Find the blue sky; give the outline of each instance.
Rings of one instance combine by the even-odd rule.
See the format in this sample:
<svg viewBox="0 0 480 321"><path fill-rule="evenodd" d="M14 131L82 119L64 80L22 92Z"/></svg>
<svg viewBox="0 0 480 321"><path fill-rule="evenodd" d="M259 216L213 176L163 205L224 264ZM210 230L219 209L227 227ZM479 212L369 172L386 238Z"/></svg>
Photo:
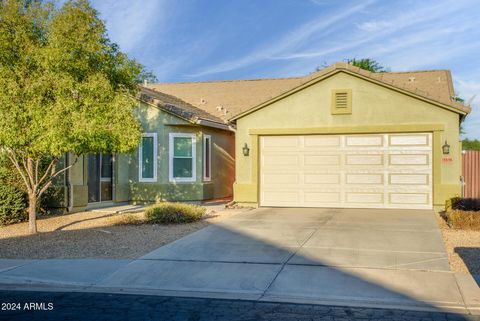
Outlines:
<svg viewBox="0 0 480 321"><path fill-rule="evenodd" d="M351 1L321 0L92 0L93 4L106 22L110 38L126 52L155 73L159 80L167 82L299 76L307 74L319 66L326 65L349 58L371 57L393 71L402 71L432 69L451 69L457 93L467 101L477 94L472 103L473 110L464 125L467 137L480 139L480 7L477 0L421 0L384 1L380 0Z"/></svg>

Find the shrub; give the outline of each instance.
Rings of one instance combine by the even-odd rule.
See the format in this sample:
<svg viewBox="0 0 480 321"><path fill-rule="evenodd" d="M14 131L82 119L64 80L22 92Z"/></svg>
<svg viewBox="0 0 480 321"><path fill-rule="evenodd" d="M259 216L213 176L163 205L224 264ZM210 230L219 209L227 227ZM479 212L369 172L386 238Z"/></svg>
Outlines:
<svg viewBox="0 0 480 321"><path fill-rule="evenodd" d="M185 223L192 222L200 220L205 213L206 209L200 206L181 203L175 203L166 202L154 205L148 207L145 211L145 217L147 222L152 223L162 223L166 224L173 223Z"/></svg>
<svg viewBox="0 0 480 321"><path fill-rule="evenodd" d="M6 225L16 223L27 220L28 217L26 207L27 209L27 195L22 189L23 186L20 178L13 167L6 158L0 149L0 225Z"/></svg>
<svg viewBox="0 0 480 321"><path fill-rule="evenodd" d="M136 215L132 214L119 214L121 215L116 215L109 219L109 224L116 226L129 225L139 225L144 223L144 220L140 217Z"/></svg>
<svg viewBox="0 0 480 321"><path fill-rule="evenodd" d="M457 200L452 204L452 208L453 210L474 211L480 211L480 199L466 198L461 198Z"/></svg>
<svg viewBox="0 0 480 321"><path fill-rule="evenodd" d="M453 209L453 206L461 200L461 198L457 196L451 198L446 200L445 207L445 211L449 211Z"/></svg>
<svg viewBox="0 0 480 321"><path fill-rule="evenodd" d="M20 222L24 221L28 218L26 209L27 203L25 193L20 190L16 187L10 184L0 182L0 225L6 225Z"/></svg>
<svg viewBox="0 0 480 321"><path fill-rule="evenodd" d="M471 211L453 210L446 213L447 222L450 227L458 229L465 229L480 230L480 211Z"/></svg>

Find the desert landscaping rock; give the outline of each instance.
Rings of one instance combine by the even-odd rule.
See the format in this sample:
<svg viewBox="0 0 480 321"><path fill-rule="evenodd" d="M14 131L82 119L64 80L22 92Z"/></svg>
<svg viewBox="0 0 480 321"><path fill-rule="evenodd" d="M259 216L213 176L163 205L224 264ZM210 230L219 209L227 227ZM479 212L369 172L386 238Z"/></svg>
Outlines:
<svg viewBox="0 0 480 321"><path fill-rule="evenodd" d="M38 221L38 235L28 235L28 222L0 227L0 259L41 259L64 258L101 258L130 259L139 257L164 245L203 228L225 216L227 212L210 212L205 219L198 222L186 224L158 225L154 224L130 225L115 225L119 215L134 215L140 217L144 213L126 214L113 214L106 211L89 211L79 213L43 218Z"/></svg>

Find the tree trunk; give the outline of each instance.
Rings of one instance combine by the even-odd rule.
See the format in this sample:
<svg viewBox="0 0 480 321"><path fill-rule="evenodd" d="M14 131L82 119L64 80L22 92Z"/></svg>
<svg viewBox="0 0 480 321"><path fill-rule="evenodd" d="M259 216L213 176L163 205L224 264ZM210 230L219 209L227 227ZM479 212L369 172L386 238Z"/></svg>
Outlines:
<svg viewBox="0 0 480 321"><path fill-rule="evenodd" d="M29 230L30 234L36 234L37 232L36 215L37 203L38 199L36 195L29 195L29 205L28 209L29 223Z"/></svg>

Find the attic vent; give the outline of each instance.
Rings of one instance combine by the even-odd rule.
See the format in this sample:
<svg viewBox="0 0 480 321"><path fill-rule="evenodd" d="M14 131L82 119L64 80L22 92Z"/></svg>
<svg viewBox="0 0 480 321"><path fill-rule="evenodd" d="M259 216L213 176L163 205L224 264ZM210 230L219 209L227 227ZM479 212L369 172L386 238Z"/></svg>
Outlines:
<svg viewBox="0 0 480 321"><path fill-rule="evenodd" d="M348 106L348 93L346 92L338 92L336 93L335 94L335 108L347 108Z"/></svg>
<svg viewBox="0 0 480 321"><path fill-rule="evenodd" d="M351 89L340 89L338 90L332 90L332 96L331 113L334 114L351 114L352 112L352 93Z"/></svg>

